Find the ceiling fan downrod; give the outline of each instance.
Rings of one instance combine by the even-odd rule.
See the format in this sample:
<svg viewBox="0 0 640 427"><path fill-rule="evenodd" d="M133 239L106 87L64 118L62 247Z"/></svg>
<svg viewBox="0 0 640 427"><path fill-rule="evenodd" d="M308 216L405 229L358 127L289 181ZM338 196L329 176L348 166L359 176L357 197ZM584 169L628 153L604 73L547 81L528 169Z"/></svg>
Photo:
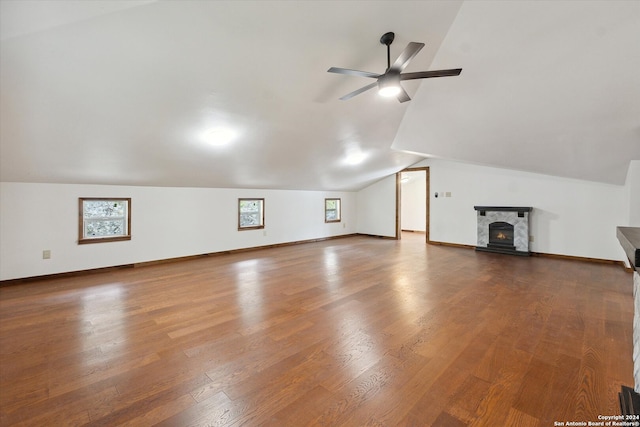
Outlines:
<svg viewBox="0 0 640 427"><path fill-rule="evenodd" d="M390 46L394 40L395 36L396 35L392 32L388 32L384 34L383 34L381 38L380 39L380 43L386 45L387 49L387 66L386 70L388 71L389 70L391 66L390 61Z"/></svg>

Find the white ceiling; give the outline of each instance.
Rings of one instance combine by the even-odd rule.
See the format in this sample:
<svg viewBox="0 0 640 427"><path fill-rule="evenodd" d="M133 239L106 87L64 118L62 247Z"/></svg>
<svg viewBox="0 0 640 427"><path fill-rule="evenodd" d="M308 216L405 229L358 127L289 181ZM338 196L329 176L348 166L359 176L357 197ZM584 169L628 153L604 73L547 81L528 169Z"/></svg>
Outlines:
<svg viewBox="0 0 640 427"><path fill-rule="evenodd" d="M354 190L430 156L623 185L629 160L640 160L640 1L605 1L529 2L441 1L384 2L292 1L0 1L0 181L212 187ZM461 76L402 83L414 100L403 104L377 96L374 89L345 102L337 98L372 81L363 78L326 73L333 66L383 73L387 55L378 38L387 31L395 31L392 61L411 40L427 44L405 71L463 67ZM202 134L216 125L234 128L238 137L228 146L214 147L203 141ZM348 156L360 153L362 164L349 164Z"/></svg>

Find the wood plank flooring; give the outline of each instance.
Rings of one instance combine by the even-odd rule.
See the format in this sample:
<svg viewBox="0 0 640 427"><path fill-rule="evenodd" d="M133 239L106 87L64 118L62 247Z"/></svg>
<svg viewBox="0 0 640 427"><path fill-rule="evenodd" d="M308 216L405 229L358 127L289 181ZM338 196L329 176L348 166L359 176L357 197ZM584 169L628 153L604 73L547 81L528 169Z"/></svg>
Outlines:
<svg viewBox="0 0 640 427"><path fill-rule="evenodd" d="M450 247L425 245L423 234L405 233L401 242L362 236L135 268L24 283L0 287L0 425L5 426L148 426L553 426L555 422L598 421L598 416L619 414L617 394L622 384L632 386L632 276L618 266L557 259L515 257Z"/></svg>

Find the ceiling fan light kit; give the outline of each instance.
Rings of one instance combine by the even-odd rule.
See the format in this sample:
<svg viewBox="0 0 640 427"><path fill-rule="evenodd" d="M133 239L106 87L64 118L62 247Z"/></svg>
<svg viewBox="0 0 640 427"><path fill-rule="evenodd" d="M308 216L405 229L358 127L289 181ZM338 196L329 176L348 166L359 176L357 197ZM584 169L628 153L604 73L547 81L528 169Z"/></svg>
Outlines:
<svg viewBox="0 0 640 427"><path fill-rule="evenodd" d="M387 46L387 70L382 74L378 74L370 72L332 67L327 72L371 78L375 78L376 82L367 85L340 98L340 100L347 100L378 85L379 94L386 97L396 96L400 103L405 102L411 99L400 83L401 80L411 80L437 77L456 76L460 74L462 70L461 68L455 69L439 70L407 73L401 73L410 62L424 46L424 43L410 42L393 64L390 61L390 46L396 36L393 32L386 32L380 39L380 43Z"/></svg>
<svg viewBox="0 0 640 427"><path fill-rule="evenodd" d="M389 73L384 75L383 75L378 78L378 93L382 96L389 97L396 96L401 93L400 79L400 75L397 73Z"/></svg>

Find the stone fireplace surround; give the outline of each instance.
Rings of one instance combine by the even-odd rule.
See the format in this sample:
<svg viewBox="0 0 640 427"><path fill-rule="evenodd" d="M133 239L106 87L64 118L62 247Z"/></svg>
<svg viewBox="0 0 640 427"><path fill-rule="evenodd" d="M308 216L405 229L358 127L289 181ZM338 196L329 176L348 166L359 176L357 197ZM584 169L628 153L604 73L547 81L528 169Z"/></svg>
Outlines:
<svg viewBox="0 0 640 427"><path fill-rule="evenodd" d="M617 227L616 235L628 259L633 272L633 286L634 308L633 331L632 337L633 341L633 352L632 356L634 369L633 368L634 388L623 386L619 396L622 415L640 415L640 310L640 227Z"/></svg>
<svg viewBox="0 0 640 427"><path fill-rule="evenodd" d="M529 220L532 207L485 206L473 206L477 213L477 243L476 250L526 256L530 256L529 245ZM513 246L515 246L515 250L491 247L489 245L489 225L498 222L502 222L510 224L514 227L513 234Z"/></svg>

